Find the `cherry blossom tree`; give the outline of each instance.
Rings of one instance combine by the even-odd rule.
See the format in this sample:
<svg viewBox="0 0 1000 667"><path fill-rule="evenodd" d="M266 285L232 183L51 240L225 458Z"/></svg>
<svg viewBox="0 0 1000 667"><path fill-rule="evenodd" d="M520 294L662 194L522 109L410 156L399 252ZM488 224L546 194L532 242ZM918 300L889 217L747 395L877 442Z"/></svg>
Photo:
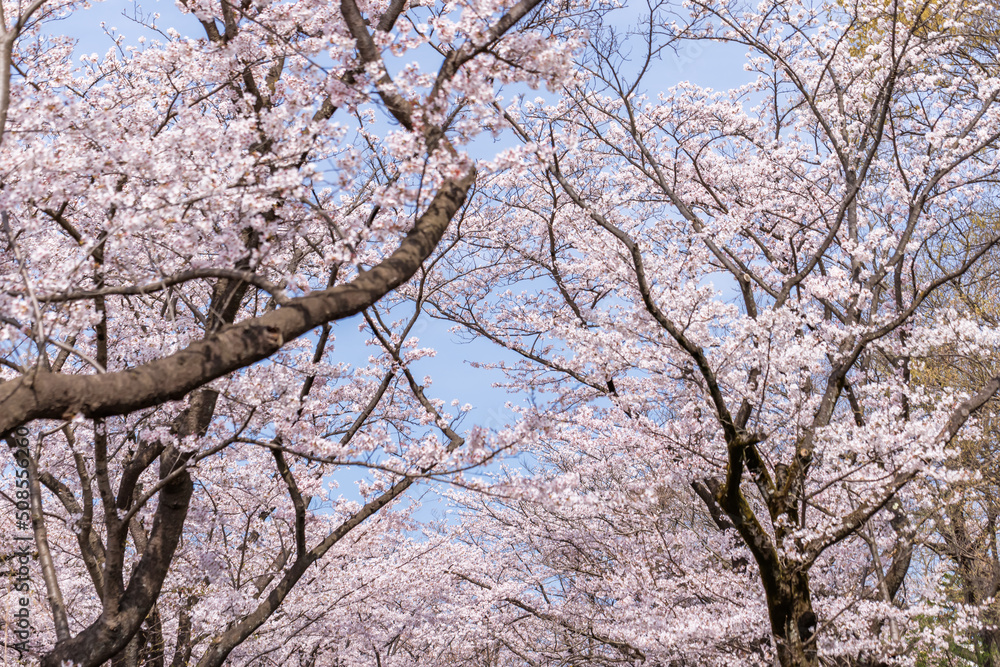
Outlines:
<svg viewBox="0 0 1000 667"><path fill-rule="evenodd" d="M948 583L943 589L954 602L977 614L979 621L970 630L970 635L950 644L950 651L974 664L992 666L1000 659L1000 640L996 629L997 607L996 594L1000 588L1000 556L996 548L997 498L996 439L997 402L995 397L979 410L979 429L971 430L955 440L959 455L948 464L952 468L971 472L967 479L940 485L941 507L923 511L919 519L928 525L929 533L924 539L930 557L940 559L947 566ZM914 379L931 395L956 388L973 391L998 373L992 349L971 355L947 343L933 350L914 370ZM996 282L992 263L983 263L971 269L959 279L947 285L930 299L930 308L942 312L957 312L995 327L997 322ZM992 234L995 226L995 212L984 210L970 229L970 240Z"/></svg>
<svg viewBox="0 0 1000 667"><path fill-rule="evenodd" d="M34 636L22 657L48 665L328 665L912 665L979 624L977 607L950 599L930 517L953 518L941 504L976 481L958 445L977 435L976 414L1000 387L995 374L926 377L927 364L944 350L959 357L991 354L999 344L997 328L973 310L934 308L940 294L990 270L1000 235L981 215L995 195L1000 134L1000 68L985 41L982 8L969 0L650 2L639 25L623 31L611 11L602 27L584 5L525 0L448 3L182 2L202 27L198 39L164 29L156 42L131 46L114 34L110 53L71 64L72 42L45 27L83 4L3 0L0 39L0 431L30 470L24 521L17 475L3 477L0 534L33 533ZM502 367L509 390L530 399L511 428L460 430L461 408L436 398L415 365L433 355L416 338L426 312L519 356ZM692 42L739 44L751 82L722 94L687 82L660 90L661 55ZM420 479L450 482L459 520L425 526L403 496ZM338 355L336 322L357 315L372 352L367 361ZM517 144L476 165L471 145L485 127ZM462 474L518 446L523 457L488 480ZM550 86L549 98L495 101L496 85ZM346 469L360 477L357 500L337 494Z"/></svg>
<svg viewBox="0 0 1000 667"><path fill-rule="evenodd" d="M503 155L456 235L457 248L440 263L433 309L465 332L520 354L520 364L504 366L513 389L534 394L547 429L530 451L539 463L532 479L500 485L513 499L470 510L465 540L486 552L482 568L458 561L453 571L461 586L495 591L509 612L566 639L555 646L534 632L526 643L509 617L492 626L513 664L577 664L586 645L593 665L649 661L653 664L878 664L909 661L938 647L968 619L944 595L934 564L915 567L928 510L940 507L942 490L968 482L954 439L1000 386L997 376L928 389L910 374L945 344L958 354L992 353L998 342L995 326L967 313L929 309L929 298L976 267L992 266L1000 233L980 225L983 203L996 195L1000 81L995 51L981 48L983 21L977 3L916 1L820 3L778 0L765 3L691 2L684 9L658 2L636 29L592 32L577 76L558 101L523 101L496 107L523 144ZM659 57L693 39L746 47L751 83L721 94L689 83L658 89ZM763 617L772 640L757 643ZM948 616L951 628L928 620Z"/></svg>
<svg viewBox="0 0 1000 667"><path fill-rule="evenodd" d="M396 502L417 480L458 472L490 455L483 447L463 454L464 438L451 428L461 413L433 397L408 366L428 354L414 339L415 317L378 309L378 301L410 280L419 286L444 232L462 212L478 171L466 147L492 116L495 84L553 85L566 72L575 43L577 5L548 6L541 1L455 3L427 8L410 2L181 2L180 7L201 23L201 37L148 25L160 38L134 45L112 32L110 52L72 63L73 42L54 31L86 3L2 0L0 21L0 431L16 449L26 428L33 544L33 639L14 648L21 659L47 665L328 664L333 637L319 620L340 596L357 593L370 568L391 567L387 558L416 505ZM363 312L373 349L368 361L337 356L333 323ZM28 526L18 516L20 493L13 473L2 482L4 544ZM361 470L357 501L335 494L336 472ZM10 616L4 616L5 661L14 655ZM3 609L13 609L19 592L5 589Z"/></svg>

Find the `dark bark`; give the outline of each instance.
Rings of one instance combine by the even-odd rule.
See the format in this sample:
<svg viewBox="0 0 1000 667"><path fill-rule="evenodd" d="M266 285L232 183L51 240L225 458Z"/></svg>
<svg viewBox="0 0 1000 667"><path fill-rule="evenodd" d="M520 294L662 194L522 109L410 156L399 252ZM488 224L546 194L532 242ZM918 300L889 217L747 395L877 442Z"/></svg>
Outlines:
<svg viewBox="0 0 1000 667"><path fill-rule="evenodd" d="M183 472L163 487L146 549L134 570L128 585L117 604L106 599L104 611L93 624L77 635L59 644L41 659L42 667L57 667L65 661L87 667L96 667L115 655L125 647L147 616L159 593L181 535L193 488L191 476ZM169 474L178 460L179 454L172 452L161 459L161 479Z"/></svg>
<svg viewBox="0 0 1000 667"><path fill-rule="evenodd" d="M0 433L5 433L34 419L63 419L79 414L93 418L124 414L179 399L210 381L268 357L288 342L323 324L357 314L409 279L433 251L452 218L462 205L475 177L475 171L471 170L459 181L446 181L397 250L381 263L349 283L289 301L287 305L258 318L246 320L191 344L177 353L128 370L97 375L65 375L47 372L33 372L0 385Z"/></svg>
<svg viewBox="0 0 1000 667"><path fill-rule="evenodd" d="M13 414L20 410L26 420L43 417L56 417L79 412L91 417L121 414L177 398L217 377L268 356L286 342L322 324L359 312L410 278L433 251L453 216L460 208L476 174L472 170L459 182L446 182L397 250L380 264L348 284L292 301L282 309L214 333L178 353L130 371L89 376L68 376L52 373L37 373L0 385L0 428L16 428ZM194 484L185 470L162 488L149 540L126 588L122 589L120 562L125 545L109 538L111 569L105 568L104 610L99 618L80 634L60 643L41 662L46 667L58 665L68 659L85 666L98 666L125 649L148 615L159 594L181 535ZM152 461L160 457L161 480L185 459L178 453L157 443L143 443L125 470L117 497L106 498L106 506L131 507L136 480ZM188 434L205 431L214 411L215 392L201 392L192 399L190 408L177 421L175 432ZM216 315L221 319L234 315L238 299L230 299ZM292 569L304 571L315 558L302 558ZM290 589L302 573L283 582ZM358 517L359 521L380 508L381 504Z"/></svg>

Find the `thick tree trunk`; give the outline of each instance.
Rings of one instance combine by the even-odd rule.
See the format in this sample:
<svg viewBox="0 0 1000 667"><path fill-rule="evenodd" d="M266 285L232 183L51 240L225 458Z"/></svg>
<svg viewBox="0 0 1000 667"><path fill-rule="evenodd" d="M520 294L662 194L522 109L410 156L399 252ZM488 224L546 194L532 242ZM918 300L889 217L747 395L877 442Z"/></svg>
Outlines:
<svg viewBox="0 0 1000 667"><path fill-rule="evenodd" d="M778 574L777 595L768 595L768 608L778 664L782 667L818 667L816 642L815 637L817 619L812 607L809 587L808 574L804 573Z"/></svg>
<svg viewBox="0 0 1000 667"><path fill-rule="evenodd" d="M983 667L1000 667L1000 631L993 629L985 629L980 634L980 638L982 654L982 663Z"/></svg>
<svg viewBox="0 0 1000 667"><path fill-rule="evenodd" d="M780 556L771 537L762 527L738 487L738 480L730 481L732 492L727 494L727 488L719 480L708 478L691 484L694 491L705 503L713 520L721 531L732 530L738 533L756 561L765 594L774 645L776 666L785 667L818 667L816 639L817 619L812 607L808 568L797 562L789 562ZM789 515L794 517L798 514L793 505Z"/></svg>
<svg viewBox="0 0 1000 667"><path fill-rule="evenodd" d="M158 509L150 535L149 547L134 570L128 586L115 608L107 610L89 627L71 639L60 643L40 660L42 667L58 667L65 662L91 667L95 667L118 654L128 643L150 611L158 595L181 535L193 487L191 477L185 472L177 477L160 492ZM165 477L172 466L163 466L160 477Z"/></svg>

